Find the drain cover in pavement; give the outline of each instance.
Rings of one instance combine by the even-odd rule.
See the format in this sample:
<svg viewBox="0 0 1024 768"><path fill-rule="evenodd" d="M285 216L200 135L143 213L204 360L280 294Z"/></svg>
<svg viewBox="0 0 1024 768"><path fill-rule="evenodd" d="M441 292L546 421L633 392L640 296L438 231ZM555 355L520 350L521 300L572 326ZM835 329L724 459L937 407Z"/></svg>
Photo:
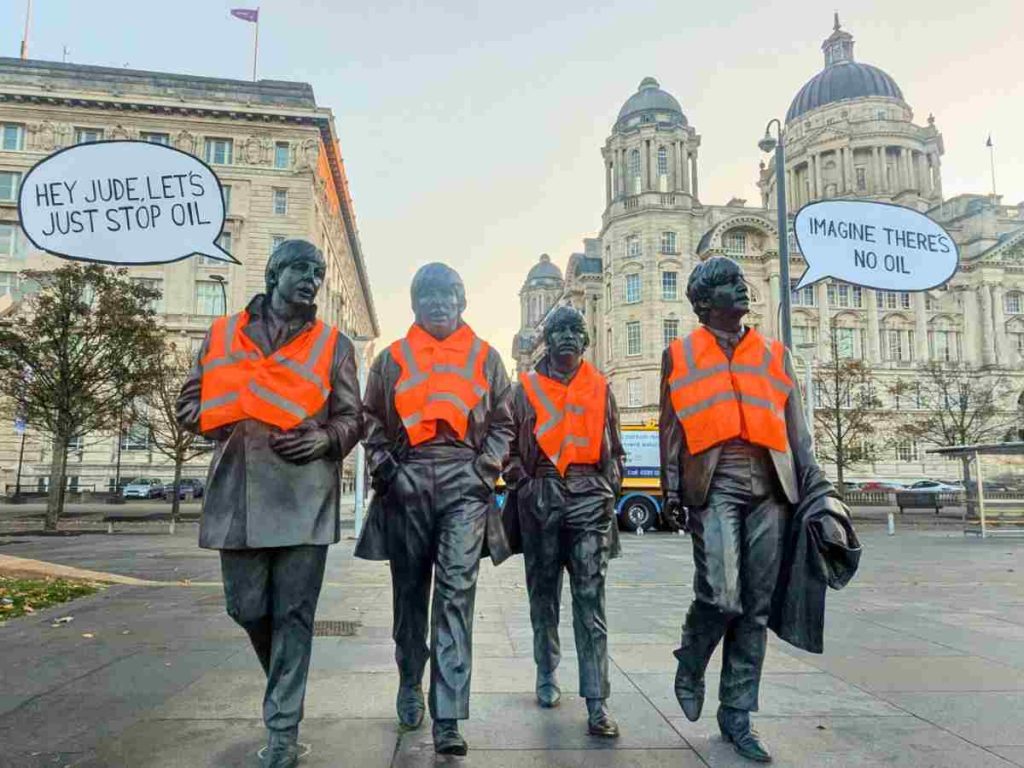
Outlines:
<svg viewBox="0 0 1024 768"><path fill-rule="evenodd" d="M314 637L343 637L356 635L359 627L361 626L360 622L354 621L321 620L314 622Z"/></svg>

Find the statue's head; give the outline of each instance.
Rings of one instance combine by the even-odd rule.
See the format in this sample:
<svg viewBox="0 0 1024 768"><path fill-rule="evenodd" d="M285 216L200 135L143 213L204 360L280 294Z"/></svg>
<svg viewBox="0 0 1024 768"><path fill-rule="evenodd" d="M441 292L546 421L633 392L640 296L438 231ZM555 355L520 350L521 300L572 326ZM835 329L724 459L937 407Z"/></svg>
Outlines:
<svg viewBox="0 0 1024 768"><path fill-rule="evenodd" d="M434 337L440 339L446 338L458 328L461 322L461 317L467 305L463 281L455 270L443 263L435 262L422 266L414 276L410 290L412 306L417 324Z"/></svg>
<svg viewBox="0 0 1024 768"><path fill-rule="evenodd" d="M741 267L734 260L721 256L713 256L695 267L689 278L687 288L687 296L701 323L719 329L732 329L737 325L742 316L749 312L749 291Z"/></svg>
<svg viewBox="0 0 1024 768"><path fill-rule="evenodd" d="M269 297L275 295L286 303L307 306L313 305L324 279L326 266L322 252L310 242L298 239L285 240L275 249L267 263L265 270L265 278L266 292Z"/></svg>
<svg viewBox="0 0 1024 768"><path fill-rule="evenodd" d="M563 368L576 368L590 341L584 317L579 311L571 306L560 306L553 311L547 319L544 326L544 336L549 358L556 362Z"/></svg>

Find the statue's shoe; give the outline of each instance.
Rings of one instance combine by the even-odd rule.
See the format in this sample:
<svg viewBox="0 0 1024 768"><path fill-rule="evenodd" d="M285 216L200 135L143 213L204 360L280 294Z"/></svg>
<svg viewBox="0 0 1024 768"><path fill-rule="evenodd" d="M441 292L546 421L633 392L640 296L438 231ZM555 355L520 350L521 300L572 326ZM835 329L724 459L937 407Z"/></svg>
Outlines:
<svg viewBox="0 0 1024 768"><path fill-rule="evenodd" d="M561 691L555 671L545 673L538 670L536 681L536 697L539 705L544 708L552 708L559 705L561 698Z"/></svg>
<svg viewBox="0 0 1024 768"><path fill-rule="evenodd" d="M680 659L677 668L674 684L674 691L678 702L685 716L692 722L697 721L700 717L704 703L705 691L703 676L697 679L691 674L684 659Z"/></svg>
<svg viewBox="0 0 1024 768"><path fill-rule="evenodd" d="M300 754L300 749L297 739L297 729L291 729L286 731L268 731L268 741L266 749L262 752L261 761L263 768L293 768L297 766Z"/></svg>
<svg viewBox="0 0 1024 768"><path fill-rule="evenodd" d="M739 755L749 760L762 763L772 763L772 757L760 740L757 732L752 729L750 722L749 712L724 707L720 707L717 718L723 740L728 743L732 743L735 750Z"/></svg>
<svg viewBox="0 0 1024 768"><path fill-rule="evenodd" d="M422 723L425 709L423 691L421 685L400 685L396 701L396 710L400 725L404 728L410 730L418 729Z"/></svg>
<svg viewBox="0 0 1024 768"><path fill-rule="evenodd" d="M588 732L592 735L607 738L617 738L620 734L619 728L616 722L611 716L603 699L587 699L588 713Z"/></svg>
<svg viewBox="0 0 1024 768"><path fill-rule="evenodd" d="M468 745L459 732L457 720L435 720L432 727L432 733L436 754L464 756L468 753Z"/></svg>

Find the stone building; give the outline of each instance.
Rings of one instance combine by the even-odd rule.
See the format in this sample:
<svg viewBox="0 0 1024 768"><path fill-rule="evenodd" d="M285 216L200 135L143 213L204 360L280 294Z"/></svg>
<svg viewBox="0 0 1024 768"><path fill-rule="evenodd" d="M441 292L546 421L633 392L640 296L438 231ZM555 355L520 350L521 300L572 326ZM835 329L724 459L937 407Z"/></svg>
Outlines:
<svg viewBox="0 0 1024 768"><path fill-rule="evenodd" d="M223 184L227 217L219 243L242 263L235 265L198 256L170 264L131 268L132 275L162 291L157 308L169 336L195 350L214 317L241 310L253 294L264 290L264 267L272 250L283 240L299 237L314 241L324 252L328 267L319 303L319 315L352 336L377 337L378 325L334 119L330 110L317 104L310 84L269 80L253 82L5 58L0 58L0 314L23 294L19 271L54 267L61 262L34 249L19 227L16 204L19 181L34 164L56 150L78 143L102 140L135 139L174 146L207 161ZM112 483L119 445L112 435L83 435L70 446L68 473L72 486L106 488ZM129 427L120 442L121 478L141 476L170 479L171 469L142 433ZM23 478L32 489L45 482L49 464L48 451L29 429L26 439ZM0 487L14 483L20 441L9 423L0 424ZM206 463L200 458L185 474L203 476Z"/></svg>
<svg viewBox="0 0 1024 768"><path fill-rule="evenodd" d="M1024 409L1024 205L1007 206L991 195L964 195L944 200L941 183L942 137L931 116L920 126L894 79L878 68L855 60L853 37L835 22L833 33L823 42L824 67L796 93L785 118L787 205L791 215L807 202L835 196L892 202L924 212L948 230L961 250L961 269L943 289L920 293L883 292L827 280L793 293L793 339L799 359L813 365L830 357L833 332L841 355L865 360L870 365L887 409L905 412L908 407L888 395L896 380L910 380L919 366L931 360L967 363L1010 378L1012 395L1003 406ZM686 281L696 263L718 253L741 262L752 286L752 305L748 323L777 337L780 285L773 162L761 165L757 181L762 195L760 208L734 198L724 205L708 205L699 199L697 151L702 140L676 100L648 76L625 103L601 152L605 168L606 201L599 238L601 290L585 308L598 330L592 352L614 389L625 424L644 424L656 419L661 353L673 338L691 332L697 323L685 295ZM890 447L859 474L895 478L957 475L947 462L927 457L923 447L905 440ZM539 348L516 346L517 367L524 368L541 355ZM517 340L541 340L536 324L525 315ZM806 267L790 235L792 283ZM565 290L554 304L571 303L583 309L578 297Z"/></svg>

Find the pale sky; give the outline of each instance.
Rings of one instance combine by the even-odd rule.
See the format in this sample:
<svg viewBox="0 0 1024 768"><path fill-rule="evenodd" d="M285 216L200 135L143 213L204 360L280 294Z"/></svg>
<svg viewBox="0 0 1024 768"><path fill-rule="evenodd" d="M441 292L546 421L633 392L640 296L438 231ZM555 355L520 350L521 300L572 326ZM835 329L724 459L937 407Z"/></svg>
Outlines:
<svg viewBox="0 0 1024 768"><path fill-rule="evenodd" d="M323 0L251 0L261 4L259 75L266 78L307 81L336 118L385 344L404 332L411 319L407 287L416 268L427 261L444 260L461 272L470 298L466 320L509 359L512 336L519 326L518 289L539 254L547 251L560 266L598 230L605 197L601 148L621 106L648 74L675 96L702 138L699 170L700 198L706 204L724 204L735 195L756 206L757 143L769 118L783 116L796 90L823 67L820 43L831 31L833 9L856 39L855 56L892 74L922 125L931 111L944 138L943 185L946 195L991 191L987 136L996 144L996 188L1008 205L1024 201L1024 157L1017 142L1024 99L1020 47L1024 5L1018 0L972 3L864 0L844 5L789 1L720 0L716 2L537 0L421 3L384 0L372 4ZM60 61L66 44L71 62L244 79L251 77L252 25L229 17L228 8L250 5L249 0L92 0L35 0L30 57ZM0 2L0 52L18 56L26 0Z"/></svg>

